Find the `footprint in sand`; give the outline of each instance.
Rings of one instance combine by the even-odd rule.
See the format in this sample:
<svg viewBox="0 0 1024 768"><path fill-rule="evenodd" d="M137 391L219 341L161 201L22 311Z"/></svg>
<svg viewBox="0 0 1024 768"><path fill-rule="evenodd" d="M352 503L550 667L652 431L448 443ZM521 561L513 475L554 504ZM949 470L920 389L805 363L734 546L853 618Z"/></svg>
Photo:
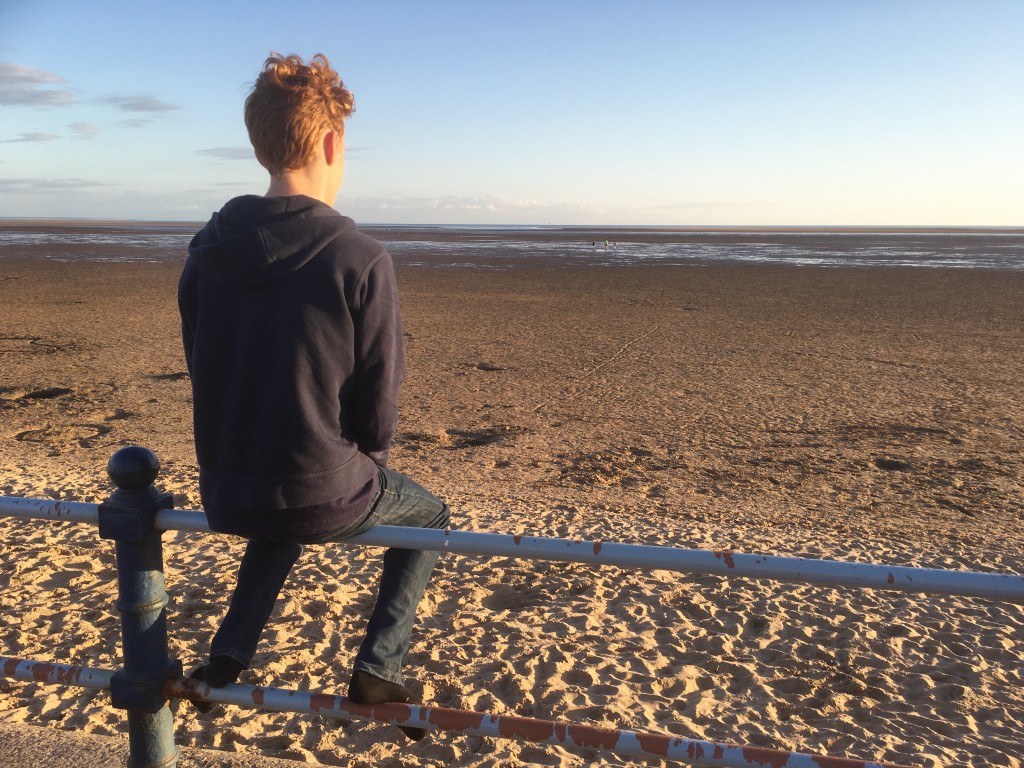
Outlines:
<svg viewBox="0 0 1024 768"><path fill-rule="evenodd" d="M485 372L502 372L508 370L504 367L481 361L482 362L470 363L465 363L464 367L474 370L477 370Z"/></svg>
<svg viewBox="0 0 1024 768"><path fill-rule="evenodd" d="M457 449L488 445L500 442L511 436L514 430L511 426L497 426L497 427L475 430L446 429L442 438L442 443Z"/></svg>
<svg viewBox="0 0 1024 768"><path fill-rule="evenodd" d="M75 344L71 342L64 342L53 339L47 339L40 337L5 335L0 335L0 354L48 354L75 349Z"/></svg>
<svg viewBox="0 0 1024 768"><path fill-rule="evenodd" d="M35 428L23 431L14 435L14 439L23 442L31 442L51 445L55 447L75 443L81 448L90 449L96 446L96 441L111 432L112 428L103 424L85 423Z"/></svg>
<svg viewBox="0 0 1024 768"><path fill-rule="evenodd" d="M518 611L527 606L529 602L528 597L511 586L499 584L494 587L492 594L482 600L481 604L489 610L498 612L503 611Z"/></svg>
<svg viewBox="0 0 1024 768"><path fill-rule="evenodd" d="M525 431L521 428L508 425L497 425L497 426L472 430L449 428L438 434L434 434L419 432L408 432L400 433L396 438L396 443L406 448L414 450L421 448L435 448L439 447L455 450L486 446L499 443L512 438Z"/></svg>
<svg viewBox="0 0 1024 768"><path fill-rule="evenodd" d="M72 393L71 389L59 387L48 387L40 389L30 389L14 387L8 388L0 388L0 400L8 402L55 399Z"/></svg>

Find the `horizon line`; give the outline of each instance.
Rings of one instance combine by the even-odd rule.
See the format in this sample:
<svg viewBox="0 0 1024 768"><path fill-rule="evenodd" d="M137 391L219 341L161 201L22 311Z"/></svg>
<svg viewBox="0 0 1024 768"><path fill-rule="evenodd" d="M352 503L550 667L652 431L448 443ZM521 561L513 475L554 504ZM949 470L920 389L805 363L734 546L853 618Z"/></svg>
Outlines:
<svg viewBox="0 0 1024 768"><path fill-rule="evenodd" d="M521 229L630 230L711 231L791 230L815 231L860 230L888 231L897 230L1020 230L1024 231L1024 224L1013 225L997 224L814 224L667 224L602 224L516 223L415 223L407 222L363 221L358 223L360 227L428 228ZM203 226L207 220L193 219L163 219L116 217L84 217L56 216L50 217L0 216L0 223L11 224L47 223L51 225L93 223L113 224L184 225Z"/></svg>

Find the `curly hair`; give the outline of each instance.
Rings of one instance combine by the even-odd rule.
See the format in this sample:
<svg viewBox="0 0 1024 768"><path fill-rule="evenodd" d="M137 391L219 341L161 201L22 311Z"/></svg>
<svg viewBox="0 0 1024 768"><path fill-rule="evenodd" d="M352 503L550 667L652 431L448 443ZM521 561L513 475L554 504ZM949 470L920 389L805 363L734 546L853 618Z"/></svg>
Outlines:
<svg viewBox="0 0 1024 768"><path fill-rule="evenodd" d="M319 141L325 130L344 132L344 120L354 112L354 98L323 54L316 54L308 65L297 55L284 56L271 52L246 101L244 111L245 123L258 161L273 175L280 175L283 171L301 168L312 162Z"/></svg>

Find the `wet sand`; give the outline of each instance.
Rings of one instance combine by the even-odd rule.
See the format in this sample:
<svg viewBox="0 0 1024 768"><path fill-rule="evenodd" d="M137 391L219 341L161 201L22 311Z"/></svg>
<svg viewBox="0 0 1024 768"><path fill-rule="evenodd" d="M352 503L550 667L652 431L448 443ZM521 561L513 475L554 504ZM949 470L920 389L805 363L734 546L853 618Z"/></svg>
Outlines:
<svg viewBox="0 0 1024 768"><path fill-rule="evenodd" d="M1024 574L1024 404L1024 272L728 266L593 268L539 263L505 270L399 267L410 366L392 464L449 499L460 528ZM443 705L930 766L1024 764L1024 623L1020 606L993 602L496 559L445 556L425 598L406 670L426 701ZM103 466L120 444L152 447L163 463L159 482L183 507L198 508L187 378L178 341L175 264L5 261L0 263L0 494L98 501L110 493ZM88 527L0 520L0 651L12 655L111 667L117 664L112 550ZM617 758L455 735L436 735L412 746L388 726L225 709L206 716L176 704L178 743L343 765L621 765ZM371 601L379 551L312 547L294 572L244 683L342 692ZM189 668L200 660L221 615L240 547L236 541L178 533L164 536L173 650ZM99 734L124 733L123 719L104 694L0 681L0 722L33 722Z"/></svg>

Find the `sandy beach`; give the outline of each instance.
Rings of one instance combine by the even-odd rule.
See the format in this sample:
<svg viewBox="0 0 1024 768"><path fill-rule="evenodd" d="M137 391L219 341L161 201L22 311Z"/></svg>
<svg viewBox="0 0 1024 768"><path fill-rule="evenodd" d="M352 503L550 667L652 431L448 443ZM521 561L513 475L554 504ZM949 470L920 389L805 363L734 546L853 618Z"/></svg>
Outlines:
<svg viewBox="0 0 1024 768"><path fill-rule="evenodd" d="M537 263L510 269L399 267L409 367L392 464L448 499L458 528L970 570L1024 574L1024 271L928 269L828 269L768 266L586 267ZM931 766L1024 766L1024 613L1021 606L991 601L450 555L443 557L425 598L407 664L410 686L438 705ZM110 493L105 463L121 444L145 444L162 460L159 483L184 508L199 509L188 381L180 348L175 292L180 264L53 262L7 258L0 265L0 494L99 502ZM92 527L0 519L0 654L105 667L119 666L113 549ZM407 743L391 726L223 708L205 716L181 701L174 704L178 744L347 766L630 765L608 756L446 733ZM374 592L380 550L310 547L294 569L244 683L342 693ZM201 661L224 608L242 544L234 539L179 533L164 536L172 650L189 669ZM100 693L0 680L0 720L98 734L124 734L124 716Z"/></svg>

